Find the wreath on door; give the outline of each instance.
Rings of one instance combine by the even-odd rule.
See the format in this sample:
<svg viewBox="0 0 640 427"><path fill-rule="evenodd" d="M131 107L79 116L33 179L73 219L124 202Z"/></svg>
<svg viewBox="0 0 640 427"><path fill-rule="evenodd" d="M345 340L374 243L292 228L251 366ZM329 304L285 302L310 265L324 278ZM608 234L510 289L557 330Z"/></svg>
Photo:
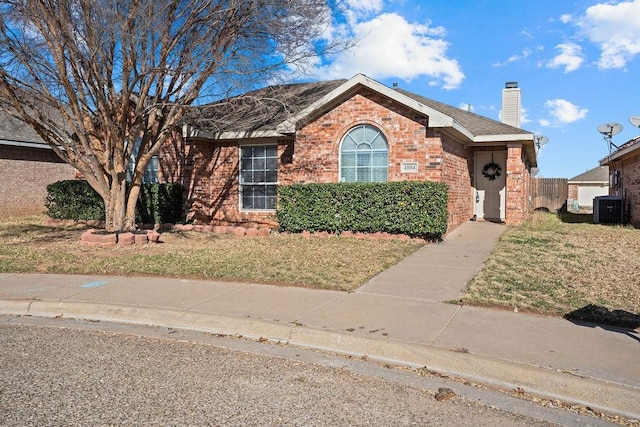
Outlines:
<svg viewBox="0 0 640 427"><path fill-rule="evenodd" d="M483 176L489 178L489 180L494 180L501 175L501 166L497 164L492 161L484 166L483 171Z"/></svg>

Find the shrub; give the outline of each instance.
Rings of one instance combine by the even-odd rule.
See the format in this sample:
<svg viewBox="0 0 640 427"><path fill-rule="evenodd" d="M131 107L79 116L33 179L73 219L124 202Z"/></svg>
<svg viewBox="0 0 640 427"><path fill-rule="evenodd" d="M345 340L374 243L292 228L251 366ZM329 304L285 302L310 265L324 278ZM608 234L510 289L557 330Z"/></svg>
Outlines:
<svg viewBox="0 0 640 427"><path fill-rule="evenodd" d="M105 220L104 202L95 190L84 180L66 180L53 183L47 186L47 196L45 202L46 214L50 217L56 219L91 220ZM146 183L142 185L136 207L136 223L176 223L184 220L183 207L183 187L178 184L156 184Z"/></svg>
<svg viewBox="0 0 640 427"><path fill-rule="evenodd" d="M366 232L383 232L428 237L439 237L446 232L448 219L447 204L448 200L446 184L430 182L391 182L387 183L341 183L319 184L300 184L278 187L279 198L277 216L280 230L289 232L320 231L339 232L343 231Z"/></svg>
<svg viewBox="0 0 640 427"><path fill-rule="evenodd" d="M105 220L105 209L103 200L87 182L83 180L64 180L47 185L47 195L45 201L46 214L50 217L56 219L89 220Z"/></svg>
<svg viewBox="0 0 640 427"><path fill-rule="evenodd" d="M183 187L178 184L164 183L166 184L142 184L136 208L136 222L146 224L173 223L184 222L183 205Z"/></svg>

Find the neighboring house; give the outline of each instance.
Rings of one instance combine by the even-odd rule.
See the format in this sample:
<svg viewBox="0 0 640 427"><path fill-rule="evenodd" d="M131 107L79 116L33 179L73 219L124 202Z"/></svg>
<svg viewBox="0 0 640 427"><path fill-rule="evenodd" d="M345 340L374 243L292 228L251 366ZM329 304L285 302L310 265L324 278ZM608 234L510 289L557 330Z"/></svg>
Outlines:
<svg viewBox="0 0 640 427"><path fill-rule="evenodd" d="M43 213L47 185L60 180L69 179L74 179L75 169L60 159L35 133L32 128L22 122L0 113L0 217Z"/></svg>
<svg viewBox="0 0 640 427"><path fill-rule="evenodd" d="M188 218L200 224L275 224L276 186L310 182L399 181L412 180L446 182L449 187L449 230L475 216L479 219L517 223L523 221L529 212L530 169L537 166L533 133L402 90L385 86L363 75L357 75L349 80L344 80L273 86L221 102L193 108L185 118L182 134L166 146L160 157L161 174L165 180L182 183L187 188Z"/></svg>
<svg viewBox="0 0 640 427"><path fill-rule="evenodd" d="M594 198L600 196L609 195L609 170L608 166L599 166L574 177L568 180L568 209L592 211Z"/></svg>
<svg viewBox="0 0 640 427"><path fill-rule="evenodd" d="M623 197L626 211L626 215L630 223L636 227L640 227L640 135L623 144L614 152L600 161L601 166L608 166L609 170L609 194Z"/></svg>

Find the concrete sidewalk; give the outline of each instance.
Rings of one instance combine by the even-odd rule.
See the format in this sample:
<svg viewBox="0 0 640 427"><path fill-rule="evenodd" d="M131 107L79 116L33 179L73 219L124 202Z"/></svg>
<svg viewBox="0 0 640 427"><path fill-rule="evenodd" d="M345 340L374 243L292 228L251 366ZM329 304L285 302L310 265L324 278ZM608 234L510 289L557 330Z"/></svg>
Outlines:
<svg viewBox="0 0 640 427"><path fill-rule="evenodd" d="M0 314L65 317L156 325L278 341L292 345L327 350L413 366L425 366L431 370L507 389L520 388L529 393L579 404L632 419L640 418L640 337L638 331L578 325L565 320L442 303L460 298L468 281L481 267L505 229L503 225L469 222L456 229L440 243L428 245L377 276L353 293L215 281L199 281L163 278L0 274Z"/></svg>

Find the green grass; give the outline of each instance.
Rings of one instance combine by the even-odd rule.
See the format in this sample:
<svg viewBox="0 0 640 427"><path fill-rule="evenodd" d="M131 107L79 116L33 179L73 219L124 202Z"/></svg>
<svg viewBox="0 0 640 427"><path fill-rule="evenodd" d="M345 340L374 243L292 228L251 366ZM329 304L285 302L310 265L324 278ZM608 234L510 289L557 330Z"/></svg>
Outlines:
<svg viewBox="0 0 640 427"><path fill-rule="evenodd" d="M334 237L306 238L300 235L288 235L274 234L268 237L244 238L208 233L186 232L162 233L160 244L153 244L112 248L84 246L80 244L81 226L51 227L43 225L43 217L0 220L0 272L126 275L142 275L246 281L352 291L383 270L393 265L423 245L419 241L376 240Z"/></svg>
<svg viewBox="0 0 640 427"><path fill-rule="evenodd" d="M562 316L589 307L599 307L611 311L627 312L637 323L640 312L640 230L629 227L596 225L584 223L562 223L555 214L535 213L522 225L509 227L502 237L495 251L486 263L483 269L470 283L462 301L466 304L499 307Z"/></svg>

